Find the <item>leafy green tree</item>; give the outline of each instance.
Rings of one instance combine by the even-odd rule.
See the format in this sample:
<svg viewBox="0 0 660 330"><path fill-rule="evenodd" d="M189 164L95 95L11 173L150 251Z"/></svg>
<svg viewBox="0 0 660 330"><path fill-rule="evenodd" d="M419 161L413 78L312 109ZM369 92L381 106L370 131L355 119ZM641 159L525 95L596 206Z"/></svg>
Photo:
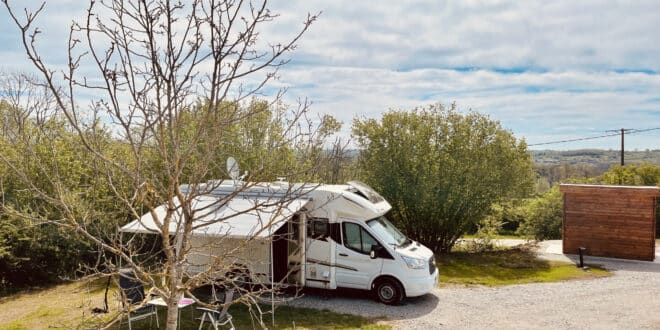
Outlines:
<svg viewBox="0 0 660 330"><path fill-rule="evenodd" d="M291 115L286 106L280 103L272 104L262 99L254 98L246 105L237 107L235 114L237 118L249 117L251 120L233 120L233 124L226 131L226 144L220 146L213 152L218 163L223 163L227 157L232 156L238 160L241 168L248 171L248 180L253 181L273 181L279 178L292 179L313 182L318 182L319 169L324 162L318 162L324 155L325 141L341 128L341 124L331 115L323 115L316 125L310 122L309 118L301 119ZM311 125L307 128L303 128L307 133L301 134L299 125ZM220 172L213 177L217 178L226 175L222 168ZM311 129L312 124L315 129Z"/></svg>
<svg viewBox="0 0 660 330"><path fill-rule="evenodd" d="M480 223L477 233L486 234L486 236L501 235L515 235L517 230L524 218L526 199L524 198L510 198L492 205L489 213Z"/></svg>
<svg viewBox="0 0 660 330"><path fill-rule="evenodd" d="M353 133L361 149L359 157L360 177L383 194L393 207L391 218L412 238L421 242L437 252L449 252L455 243L468 229L473 228L488 213L492 204L510 197L525 195L530 191L533 183L531 159L524 141L519 141L496 121L476 112L460 113L453 104L448 109L439 103L410 111L390 111L384 114L381 120L372 119L354 120Z"/></svg>
<svg viewBox="0 0 660 330"><path fill-rule="evenodd" d="M643 164L641 165L613 166L608 172L601 175L597 180L604 184L618 184L640 186L638 185L651 186L660 185L660 166L649 164Z"/></svg>
<svg viewBox="0 0 660 330"><path fill-rule="evenodd" d="M110 241L115 228L128 220L126 211L112 198L106 176L95 175L95 160L78 141L77 136L69 130L63 118L55 115L40 119L33 116L20 116L25 110L7 102L0 102L0 159L0 184L3 212L0 219L0 288L40 285L85 274L86 266L92 266L98 260L97 247L77 233L72 227L55 224L69 213L81 218L81 225L104 241ZM112 142L107 133L104 138L100 133L95 142L107 145L103 149L122 150L121 145ZM59 193L67 202L70 208L62 208L53 204L50 196ZM113 179L114 189L126 189L127 183L117 176ZM115 153L116 159L122 158L121 154Z"/></svg>
<svg viewBox="0 0 660 330"><path fill-rule="evenodd" d="M192 149L189 164L184 169L184 182L204 181L228 177L225 164L227 158L231 156L237 160L240 168L248 174L245 181L274 181L281 177L311 182L319 182L318 173L325 163L317 160L324 158L331 162L338 156L331 154L325 158L325 141L341 128L341 124L331 115L323 115L317 123L311 124L307 118L301 120L300 115L282 103L272 103L255 97L244 103L226 101L217 105L217 114L210 117L206 114L209 100L201 101L194 106L182 110L174 125L181 127L180 142ZM168 160L155 152L151 157L153 164L159 168L166 169L169 164ZM338 153L343 152L343 145L333 143L332 148ZM306 132L301 132L300 126L303 122L315 127L304 128ZM200 132L206 135L207 139L198 139Z"/></svg>
<svg viewBox="0 0 660 330"><path fill-rule="evenodd" d="M562 234L561 232L563 216L563 201L561 192L559 190L559 186L555 185L550 190L539 197L526 201L524 208L524 219L521 223L517 232L523 236L532 237L537 240L560 239Z"/></svg>

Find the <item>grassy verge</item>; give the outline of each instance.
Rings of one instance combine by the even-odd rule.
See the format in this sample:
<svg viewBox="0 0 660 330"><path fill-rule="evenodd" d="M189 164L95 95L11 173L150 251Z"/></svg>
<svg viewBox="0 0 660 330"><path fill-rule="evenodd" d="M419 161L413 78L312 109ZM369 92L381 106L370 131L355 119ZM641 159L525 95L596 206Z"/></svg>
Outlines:
<svg viewBox="0 0 660 330"><path fill-rule="evenodd" d="M378 324L376 321L357 316L346 314L340 314L324 310L319 310L304 308L296 308L285 306L276 307L275 316L275 324L273 325L271 319L271 314L268 313L263 316L263 321L266 327L270 329L293 329L295 324L295 329L357 329L380 330L392 329L389 325L383 324ZM260 329L261 327L250 317L250 313L247 307L243 305L234 305L229 310L234 326L238 329ZM201 315L197 310L191 315L190 307L181 310L181 329L198 329ZM149 319L145 319L133 324L131 329L138 330L154 329L150 326ZM165 309L159 309L159 321L162 329L166 321ZM262 306L262 310L265 312L270 310L270 306ZM128 329L125 321L121 329ZM116 325L113 329L119 329ZM222 329L228 329L227 326Z"/></svg>
<svg viewBox="0 0 660 330"><path fill-rule="evenodd" d="M439 285L476 285L495 286L542 282L552 282L568 280L596 278L607 276L611 273L601 268L593 267L587 271L581 270L571 263L555 261L549 261L538 259L533 251L525 248L512 248L480 253L456 252L446 255L441 255L437 258L440 271Z"/></svg>
<svg viewBox="0 0 660 330"><path fill-rule="evenodd" d="M93 307L103 307L104 280L92 283L75 282L59 285L49 288L22 292L0 298L0 330L51 329L95 328L111 317L109 313L96 316L90 312ZM270 313L263 316L267 327L274 329L292 329L294 321L297 329L390 329L389 325L379 324L374 320L357 316L310 309L281 306L276 309L275 316L275 326L271 325ZM236 305L229 309L237 329L250 329L254 328L250 318L248 309L242 305ZM192 318L190 307L181 311L182 329L198 329L199 321ZM108 298L111 313L116 313L118 306L118 300L115 289L111 289ZM149 329L149 320L145 319L133 324L133 330ZM165 324L165 309L159 309L159 318L161 326ZM127 329L125 322L121 329ZM263 309L268 312L269 307ZM194 317L199 317L197 312Z"/></svg>
<svg viewBox="0 0 660 330"><path fill-rule="evenodd" d="M55 329L71 329L80 324L86 324L92 318L90 310L92 306L101 307L103 302L103 290L99 291L95 284L91 283L74 282L45 288L26 290L0 298L0 330L10 329L15 330L48 328ZM76 321L72 321L75 317Z"/></svg>
<svg viewBox="0 0 660 330"><path fill-rule="evenodd" d="M377 324L375 320L370 320L362 317L345 314L340 314L324 310L319 310L304 308L296 308L285 306L279 306L275 312L275 325L271 324L271 314L264 315L263 321L268 329L293 329L295 323L295 329L357 329L380 330L390 329L390 326L383 324ZM230 308L229 312L232 316L233 323L236 329L257 329L261 328L257 323L253 323L248 310L244 305L235 305ZM201 315L196 312L193 319L188 308L181 310L181 329L198 329L199 325L198 319ZM149 319L133 324L132 328L135 330L143 330L150 329L149 324ZM159 320L162 329L165 322L165 309L159 311ZM263 306L263 311L268 311L271 306ZM127 329L127 325L123 324L122 329Z"/></svg>

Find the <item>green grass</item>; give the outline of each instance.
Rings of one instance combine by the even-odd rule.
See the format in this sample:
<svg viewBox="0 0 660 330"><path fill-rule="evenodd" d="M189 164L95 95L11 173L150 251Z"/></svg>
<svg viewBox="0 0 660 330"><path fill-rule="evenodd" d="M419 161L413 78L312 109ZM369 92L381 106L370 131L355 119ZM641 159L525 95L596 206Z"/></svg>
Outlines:
<svg viewBox="0 0 660 330"><path fill-rule="evenodd" d="M513 248L509 249L478 253L456 252L446 255L441 255L437 258L440 271L439 285L473 285L496 286L543 282L554 282L558 281L604 277L610 274L607 270L597 267L592 267L587 271L578 268L572 263L542 260L537 258L534 252L524 248Z"/></svg>
<svg viewBox="0 0 660 330"><path fill-rule="evenodd" d="M15 320L10 322L3 324L0 325L0 329L7 330L27 330L29 329L24 323L19 320Z"/></svg>
<svg viewBox="0 0 660 330"><path fill-rule="evenodd" d="M275 326L271 326L271 319L269 314L263 319L267 327L277 329L292 329L294 321L296 328L305 329L369 329L373 330L380 329L390 329L390 325L381 324L377 324L375 320L367 319L362 317L346 314L335 313L327 310L318 310L306 308L296 308L285 306L281 306L275 310ZM247 310L244 306L237 306L232 308L229 312L236 319L235 326L238 328L252 329L252 323L248 322L249 318ZM269 306L264 309L268 310Z"/></svg>
<svg viewBox="0 0 660 330"><path fill-rule="evenodd" d="M111 319L113 314L103 314L95 316L90 313L91 308L102 306L105 282L102 280L89 283L73 282L36 290L26 290L0 298L0 330L53 329L96 328ZM379 324L377 320L351 315L311 309L280 306L275 309L275 325L271 325L271 313L263 316L266 327L273 329L292 329L294 321L297 329L390 329L389 325ZM237 304L229 309L237 329L254 329L247 307L241 304ZM181 329L198 329L200 320L191 318L191 307L181 310ZM116 287L112 286L109 293L109 302L111 313L117 313ZM132 324L134 330L149 329L149 318ZM165 308L159 308L159 320L162 327L165 323ZM270 311L270 306L262 307L262 311ZM128 329L124 320L121 330ZM195 310L195 318L201 314ZM118 329L116 323L113 329Z"/></svg>
<svg viewBox="0 0 660 330"><path fill-rule="evenodd" d="M60 318L63 320L66 318L66 310L58 307L50 307L43 305L39 305L36 309L31 311L17 319L13 320L9 322L0 324L0 330L11 330L34 329L36 324L38 324L45 320L52 320ZM42 324L42 328L57 329L70 329L70 324L66 326L65 322L56 322L47 326ZM58 303L54 302L50 305L55 305Z"/></svg>
<svg viewBox="0 0 660 330"><path fill-rule="evenodd" d="M378 324L376 320L372 320L357 316L346 314L340 314L325 310L318 310L306 308L296 308L285 306L276 307L275 314L275 325L273 326L271 322L271 314L265 314L263 317L264 325L270 329L292 329L295 321L295 329L357 329L380 330L392 329L389 325L383 324ZM237 304L229 309L234 324L237 329L250 329L261 328L258 323L254 323L246 306ZM198 318L202 315L195 310L194 319L191 313L189 306L181 310L181 329L198 329L199 325ZM143 330L150 329L150 319L145 319L132 323L132 329L137 330ZM166 320L165 309L159 310L159 321L162 329ZM269 311L271 306L262 306L262 311ZM128 329L125 320L121 328L121 330ZM116 325L113 329L119 329Z"/></svg>

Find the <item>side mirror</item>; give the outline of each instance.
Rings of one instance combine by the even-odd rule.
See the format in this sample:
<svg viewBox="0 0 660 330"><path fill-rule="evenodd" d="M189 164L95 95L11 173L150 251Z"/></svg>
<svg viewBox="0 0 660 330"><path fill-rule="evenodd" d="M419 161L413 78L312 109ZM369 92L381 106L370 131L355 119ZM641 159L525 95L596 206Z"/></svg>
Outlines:
<svg viewBox="0 0 660 330"><path fill-rule="evenodd" d="M377 245L373 245L372 244L371 249L369 254L371 259L375 259L380 256L382 248L381 246Z"/></svg>

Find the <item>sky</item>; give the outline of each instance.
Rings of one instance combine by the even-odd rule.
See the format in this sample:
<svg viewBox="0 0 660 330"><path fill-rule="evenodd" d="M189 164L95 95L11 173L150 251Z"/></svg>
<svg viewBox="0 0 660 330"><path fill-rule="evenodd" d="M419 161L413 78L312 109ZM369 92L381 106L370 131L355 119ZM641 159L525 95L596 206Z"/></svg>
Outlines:
<svg viewBox="0 0 660 330"><path fill-rule="evenodd" d="M606 135L608 131L622 128L644 130L660 127L660 1L473 1L370 1L318 0L296 1L279 0L270 2L270 10L281 15L260 34L264 40L285 40L297 31L308 13L323 12L301 40L289 63L279 71L279 79L265 91L286 87L285 101L292 103L299 99L311 100L313 112L332 114L344 123L341 134L348 139L353 118L378 118L387 110L406 110L435 103L456 104L461 111L473 110L487 115L530 145L530 149L550 149L563 150L587 148L620 149L620 137L616 136L565 143L538 145L548 142ZM43 15L37 24L44 32L41 46L54 64L64 60L64 38L72 19L83 16L84 1L48 1ZM27 70L31 68L20 46L19 34L9 20L5 8L0 9L0 67ZM660 149L660 129L626 135L626 150ZM29 2L13 1L19 6Z"/></svg>

